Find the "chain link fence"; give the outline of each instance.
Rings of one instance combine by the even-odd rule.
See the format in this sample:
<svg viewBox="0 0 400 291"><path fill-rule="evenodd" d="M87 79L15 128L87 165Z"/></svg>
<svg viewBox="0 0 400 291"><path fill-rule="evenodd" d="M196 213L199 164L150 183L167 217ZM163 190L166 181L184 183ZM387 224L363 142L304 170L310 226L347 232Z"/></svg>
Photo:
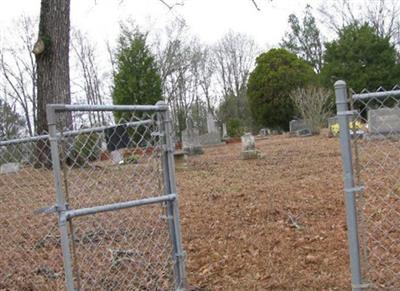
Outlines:
<svg viewBox="0 0 400 291"><path fill-rule="evenodd" d="M39 161L37 157L41 155L39 147L43 150L49 152L48 135L4 142L0 142L0 225L0 290L60 290L64 284L63 278L62 257L60 246L60 238L56 216L45 215L39 212L44 207L54 204L54 181L52 172L46 168L43 163L48 161Z"/></svg>
<svg viewBox="0 0 400 291"><path fill-rule="evenodd" d="M44 290L64 289L65 283L68 290L177 290L185 287L184 257L182 252L171 138L171 122L167 106L161 103L154 106L90 106L54 105L48 107L49 135L28 139L0 143L0 162L5 170L0 176L0 190L2 227L1 244L6 251L5 259L0 261L0 289L14 288L20 280L22 288ZM89 116L95 112L112 113L117 123L110 125L88 125Z"/></svg>
<svg viewBox="0 0 400 291"><path fill-rule="evenodd" d="M364 90L359 94L353 92L348 95L346 85L340 81L335 84L341 140L345 177L346 204L353 286L353 290L400 290L400 162L400 91L398 85L389 91L379 88L375 93Z"/></svg>

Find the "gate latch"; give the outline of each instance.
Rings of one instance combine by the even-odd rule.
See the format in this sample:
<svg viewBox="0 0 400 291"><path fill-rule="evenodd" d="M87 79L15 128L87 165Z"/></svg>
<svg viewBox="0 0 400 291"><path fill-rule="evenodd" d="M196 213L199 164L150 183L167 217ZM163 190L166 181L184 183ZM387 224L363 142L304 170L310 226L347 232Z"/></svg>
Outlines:
<svg viewBox="0 0 400 291"><path fill-rule="evenodd" d="M40 208L35 210L34 211L35 214L50 214L59 212L60 209L61 208L56 205L52 205L54 206ZM65 204L65 209L68 209L68 204Z"/></svg>
<svg viewBox="0 0 400 291"><path fill-rule="evenodd" d="M356 110L350 110L348 111L341 111L337 112L337 116L356 116L360 113Z"/></svg>
<svg viewBox="0 0 400 291"><path fill-rule="evenodd" d="M355 186L357 187L348 188L344 189L346 193L351 193L364 192L365 190L365 186Z"/></svg>

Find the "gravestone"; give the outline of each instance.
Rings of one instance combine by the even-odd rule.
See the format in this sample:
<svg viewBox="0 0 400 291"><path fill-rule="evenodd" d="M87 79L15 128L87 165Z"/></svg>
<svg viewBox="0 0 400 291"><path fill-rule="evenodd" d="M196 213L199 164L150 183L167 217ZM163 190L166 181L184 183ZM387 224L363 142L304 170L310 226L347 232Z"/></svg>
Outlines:
<svg viewBox="0 0 400 291"><path fill-rule="evenodd" d="M127 148L130 143L130 137L126 125L117 125L117 126L105 129L104 132L106 143L107 150L110 152L111 158L114 164L122 164L124 161L123 155L121 154L120 149Z"/></svg>
<svg viewBox="0 0 400 291"><path fill-rule="evenodd" d="M201 145L212 145L221 144L221 137L219 132L210 132L212 133L207 133L203 135L199 136L199 141Z"/></svg>
<svg viewBox="0 0 400 291"><path fill-rule="evenodd" d="M187 156L185 152L181 150L178 150L174 152L174 155L175 167L178 171L179 170L187 169Z"/></svg>
<svg viewBox="0 0 400 291"><path fill-rule="evenodd" d="M123 156L119 150L115 150L110 152L111 160L112 160L114 164L123 164L124 162L124 160Z"/></svg>
<svg viewBox="0 0 400 291"><path fill-rule="evenodd" d="M290 121L289 126L290 131L290 135L302 136L306 136L311 135L311 128L308 121L306 120L301 119L297 120L294 120Z"/></svg>
<svg viewBox="0 0 400 291"><path fill-rule="evenodd" d="M199 137L200 144L203 145L213 145L220 144L221 142L221 135L219 130L217 126L216 125L216 121L214 120L214 116L209 112L207 115L207 127L208 133L204 134Z"/></svg>
<svg viewBox="0 0 400 291"><path fill-rule="evenodd" d="M393 108L382 108L368 111L368 127L369 133L373 135L376 134L386 135L389 134L400 134L400 108L395 107Z"/></svg>
<svg viewBox="0 0 400 291"><path fill-rule="evenodd" d="M187 128L183 131L182 132L182 148L185 153L189 155L195 155L202 154L203 150L201 144L200 145L199 130L195 128L194 129L194 124L192 118L188 117L186 121L186 126Z"/></svg>
<svg viewBox="0 0 400 291"><path fill-rule="evenodd" d="M108 128L104 130L104 133L106 141L107 146L107 150L111 152L120 149L128 147L130 143L130 139L126 125L116 125L118 126Z"/></svg>
<svg viewBox="0 0 400 291"><path fill-rule="evenodd" d="M2 174L13 173L18 172L20 169L20 163L6 163L2 165L1 165L0 169L0 173Z"/></svg>
<svg viewBox="0 0 400 291"><path fill-rule="evenodd" d="M312 135L312 131L311 133L310 129L307 128L303 129L302 129L295 132L297 137L298 135L299 137L304 136L310 136Z"/></svg>
<svg viewBox="0 0 400 291"><path fill-rule="evenodd" d="M207 115L207 131L208 133L219 132L219 131L216 125L216 122L212 113L208 112Z"/></svg>
<svg viewBox="0 0 400 291"><path fill-rule="evenodd" d="M256 150L255 144L255 140L254 136L250 133L245 133L241 138L242 146L242 150L240 156L240 158L244 160L253 159L257 159L260 157L260 153Z"/></svg>
<svg viewBox="0 0 400 291"><path fill-rule="evenodd" d="M226 139L230 136L228 136L226 123L223 123L222 126L222 138L224 139Z"/></svg>
<svg viewBox="0 0 400 291"><path fill-rule="evenodd" d="M262 128L261 130L260 128L259 134L260 136L264 136L271 135L271 130L267 128Z"/></svg>

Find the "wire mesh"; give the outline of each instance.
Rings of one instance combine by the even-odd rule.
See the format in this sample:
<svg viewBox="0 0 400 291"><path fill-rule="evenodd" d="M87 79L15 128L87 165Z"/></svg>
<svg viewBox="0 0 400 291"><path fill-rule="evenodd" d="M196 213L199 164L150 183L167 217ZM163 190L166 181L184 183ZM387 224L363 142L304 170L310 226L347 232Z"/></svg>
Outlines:
<svg viewBox="0 0 400 291"><path fill-rule="evenodd" d="M54 187L53 176L49 161L37 158L49 152L48 136L44 136L0 143L0 250L0 290L55 290L62 289L64 284L63 268L60 247L60 239L57 218L53 215L47 215L40 210L54 204Z"/></svg>
<svg viewBox="0 0 400 291"><path fill-rule="evenodd" d="M371 289L400 290L400 284L400 182L399 178L400 172L399 162L400 155L400 88L396 86L388 92L383 88L379 88L375 93L364 90L359 94L352 94L353 107L358 111L351 125L354 160L354 171L358 185L364 185L365 191L358 193L357 200L359 231L362 258L361 259L363 278Z"/></svg>
<svg viewBox="0 0 400 291"><path fill-rule="evenodd" d="M166 146L158 113L152 109L126 112L115 112L111 110L102 110L116 121L106 124L93 124L89 116L94 113L89 110L61 112L56 114L56 137L61 169L61 188L69 210L121 203L141 199L159 197L169 193L166 187L165 160ZM53 170L54 166L51 156L50 137L46 135L38 137L0 142L0 245L2 251L0 255L0 290L65 290L65 280L59 223L57 212ZM176 285L174 273L175 256L174 241L171 236L172 217L168 211L167 202L111 211L76 217L68 220L68 245L72 258L73 285L76 290L173 290Z"/></svg>
<svg viewBox="0 0 400 291"><path fill-rule="evenodd" d="M71 135L69 129L57 128L60 133L59 148L64 194L70 209L78 209L123 202L164 195L164 188L162 162L164 147L157 118L157 113L153 111L139 112L130 111L115 115L116 124L105 126L85 127L81 111L57 113L57 120L66 120L64 114L72 114L72 127L77 134ZM72 253L74 283L76 288L87 290L105 289L110 290L172 290L174 285L172 247L166 212L166 207L164 203L101 213L75 218L70 221L70 246ZM80 124L75 123L79 116Z"/></svg>

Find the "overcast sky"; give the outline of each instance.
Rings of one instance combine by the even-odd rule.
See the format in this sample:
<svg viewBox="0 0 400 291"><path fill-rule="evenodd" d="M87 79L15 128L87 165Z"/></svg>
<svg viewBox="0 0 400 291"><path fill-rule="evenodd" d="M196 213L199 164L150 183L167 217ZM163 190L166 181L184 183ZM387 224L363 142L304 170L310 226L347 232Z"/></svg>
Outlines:
<svg viewBox="0 0 400 291"><path fill-rule="evenodd" d="M290 13L301 14L307 4L311 4L314 8L318 8L322 0L275 0L271 2L267 0L257 0L260 11L255 8L251 0L183 0L184 5L175 6L171 11L158 0L71 0L71 19L72 25L88 33L90 37L98 42L102 42L107 39L113 41L118 35L118 23L129 17L142 27L152 30L161 28L178 15L183 16L190 28L190 31L204 41L210 43L216 40L229 30L243 32L253 37L261 47L270 47L278 44L288 27L287 20ZM23 13L29 15L39 15L40 5L40 0L12 0L2 4L0 11L0 23L3 35L8 32L4 29L11 26L13 20ZM175 0L165 0L165 2L173 4Z"/></svg>

